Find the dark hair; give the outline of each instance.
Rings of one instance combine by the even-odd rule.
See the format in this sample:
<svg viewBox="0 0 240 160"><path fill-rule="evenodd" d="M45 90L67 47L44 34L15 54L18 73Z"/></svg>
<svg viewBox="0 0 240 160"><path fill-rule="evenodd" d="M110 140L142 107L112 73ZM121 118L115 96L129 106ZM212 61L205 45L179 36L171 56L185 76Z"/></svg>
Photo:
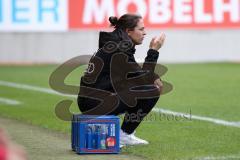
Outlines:
<svg viewBox="0 0 240 160"><path fill-rule="evenodd" d="M139 20L139 19L143 18L139 15L133 14L126 14L122 15L118 20L118 18L113 16L109 17L109 20L111 24L111 26L115 26L113 27L117 29L121 29L125 30L128 29L132 30L136 27Z"/></svg>

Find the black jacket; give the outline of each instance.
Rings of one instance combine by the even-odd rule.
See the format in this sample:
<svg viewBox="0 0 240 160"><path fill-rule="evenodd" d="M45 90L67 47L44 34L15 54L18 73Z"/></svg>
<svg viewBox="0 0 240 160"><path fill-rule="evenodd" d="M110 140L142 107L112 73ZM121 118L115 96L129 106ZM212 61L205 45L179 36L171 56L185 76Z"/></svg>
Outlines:
<svg viewBox="0 0 240 160"><path fill-rule="evenodd" d="M89 65L88 71L92 72L91 71L91 67L95 67L93 72L94 73L89 73L89 72L85 72L84 76L81 79L80 85L83 86L99 89L112 92L113 93L115 93L115 91L112 84L110 76L110 65L113 55L118 54L116 53L121 53L127 56L128 58L128 62L134 63L136 64L134 70L135 72L131 74L128 78L132 78L133 77L138 76L146 72L146 68L148 68L148 62L154 64L156 64L159 55L158 51L151 49L148 50L143 67L142 67L136 62L134 57L135 51L135 47L132 43L126 32L123 31L119 29L116 29L112 32L100 32L99 41L99 48L95 55L93 55L89 63L95 65ZM154 80L158 78L159 78L157 74L153 74L151 82L153 84ZM81 103L81 96L78 97L78 102ZM99 65L100 61L103 65ZM121 66L119 66L119 71L121 68ZM153 70L154 72L154 69L155 65L154 65ZM81 89L79 94L80 96L81 91Z"/></svg>

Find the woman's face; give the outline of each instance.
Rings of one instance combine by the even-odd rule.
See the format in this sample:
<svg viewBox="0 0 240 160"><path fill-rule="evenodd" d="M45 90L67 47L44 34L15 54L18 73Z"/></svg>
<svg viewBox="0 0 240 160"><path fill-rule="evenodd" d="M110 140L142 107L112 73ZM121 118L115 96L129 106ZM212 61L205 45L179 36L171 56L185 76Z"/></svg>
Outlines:
<svg viewBox="0 0 240 160"><path fill-rule="evenodd" d="M130 30L128 29L126 30L128 34L128 35L132 40L135 45L139 45L142 44L144 37L146 34L144 26L143 19L139 19L139 20L136 27L135 26L134 30Z"/></svg>

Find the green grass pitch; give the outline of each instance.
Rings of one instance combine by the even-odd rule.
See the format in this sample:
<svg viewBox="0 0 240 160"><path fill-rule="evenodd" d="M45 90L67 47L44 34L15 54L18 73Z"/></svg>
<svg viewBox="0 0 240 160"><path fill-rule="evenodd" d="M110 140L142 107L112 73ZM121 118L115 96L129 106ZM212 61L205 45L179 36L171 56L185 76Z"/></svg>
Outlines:
<svg viewBox="0 0 240 160"><path fill-rule="evenodd" d="M167 64L168 72L161 78L173 84L174 90L167 94L162 96L158 102L156 107L178 112L190 113L193 115L215 118L227 121L240 122L240 64L236 63L204 63L200 64ZM152 112L137 130L137 135L151 143L147 146L137 146L124 148L121 154L126 154L137 155L147 159L181 160L184 159L201 159L201 157L238 157L240 160L240 128L236 127L219 125L214 123L184 118L178 120L168 119L162 115ZM70 133L70 123L58 119L54 114L55 105L62 100L68 99L74 101L71 107L72 112L79 112L76 103L76 98L67 97L63 96L16 88L0 85L0 98L7 98L21 102L21 104L14 106L0 102L0 116L7 117L20 120L24 122L50 129ZM20 84L49 88L48 79L51 73L56 69L57 65L33 66L0 66L0 81L12 82ZM79 80L84 68L80 68L73 71L66 79L66 84L79 85Z"/></svg>

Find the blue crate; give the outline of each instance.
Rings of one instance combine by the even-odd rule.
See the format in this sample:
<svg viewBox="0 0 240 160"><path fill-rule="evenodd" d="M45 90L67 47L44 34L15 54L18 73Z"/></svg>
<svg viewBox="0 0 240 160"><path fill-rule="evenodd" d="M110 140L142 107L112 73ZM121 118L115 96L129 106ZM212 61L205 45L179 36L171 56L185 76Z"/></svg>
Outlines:
<svg viewBox="0 0 240 160"><path fill-rule="evenodd" d="M75 114L72 118L72 150L79 154L94 153L119 153L120 151L119 142L120 122L119 117L115 116L103 116L87 115Z"/></svg>

